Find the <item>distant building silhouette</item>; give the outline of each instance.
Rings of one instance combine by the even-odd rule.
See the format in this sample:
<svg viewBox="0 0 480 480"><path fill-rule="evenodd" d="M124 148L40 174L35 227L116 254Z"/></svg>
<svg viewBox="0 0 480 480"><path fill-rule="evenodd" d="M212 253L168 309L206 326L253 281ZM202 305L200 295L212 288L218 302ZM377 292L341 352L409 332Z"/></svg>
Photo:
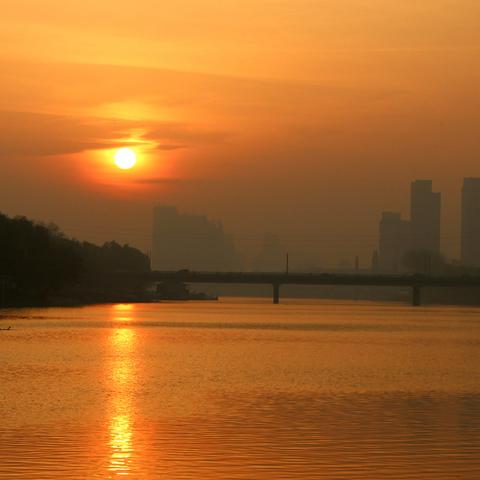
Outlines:
<svg viewBox="0 0 480 480"><path fill-rule="evenodd" d="M378 250L374 250L372 255L371 266L371 270L373 273L377 273L378 272L380 268L379 263L379 259Z"/></svg>
<svg viewBox="0 0 480 480"><path fill-rule="evenodd" d="M415 180L411 185L411 250L417 250L428 251L434 253L439 253L440 249L441 194L432 191L432 180Z"/></svg>
<svg viewBox="0 0 480 480"><path fill-rule="evenodd" d="M462 192L461 219L461 259L463 264L467 266L480 267L480 178L465 178L463 184Z"/></svg>
<svg viewBox="0 0 480 480"><path fill-rule="evenodd" d="M167 206L159 205L154 208L152 255L152 269L157 270L176 270L185 269L201 271L221 271L236 270L241 268L241 260L235 249L232 237L224 233L222 223L212 221L203 215L180 214L174 206Z"/></svg>
<svg viewBox="0 0 480 480"><path fill-rule="evenodd" d="M380 221L379 234L378 266L380 271L394 273L412 269L406 263L407 253L411 258L414 253L431 260L438 257L440 253L441 194L432 191L432 180L416 180L411 183L411 221L403 220L399 212L384 212Z"/></svg>
<svg viewBox="0 0 480 480"><path fill-rule="evenodd" d="M410 248L411 233L410 222L402 219L400 212L383 212L380 222L379 229L379 239L378 262L380 270L384 272L391 273L400 272L403 268L403 258Z"/></svg>
<svg viewBox="0 0 480 480"><path fill-rule="evenodd" d="M259 254L257 256L254 261L254 271L275 272L285 271L286 252L285 248L283 248L277 235L270 233L266 233L263 238Z"/></svg>

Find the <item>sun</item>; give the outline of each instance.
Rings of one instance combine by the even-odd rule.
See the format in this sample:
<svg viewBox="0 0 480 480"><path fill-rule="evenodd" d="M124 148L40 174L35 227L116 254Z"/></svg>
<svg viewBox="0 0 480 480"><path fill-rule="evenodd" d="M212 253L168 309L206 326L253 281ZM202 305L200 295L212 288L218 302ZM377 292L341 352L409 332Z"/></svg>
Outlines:
<svg viewBox="0 0 480 480"><path fill-rule="evenodd" d="M126 170L133 168L135 165L137 160L135 152L129 148L122 148L117 150L114 157L116 166L121 169Z"/></svg>

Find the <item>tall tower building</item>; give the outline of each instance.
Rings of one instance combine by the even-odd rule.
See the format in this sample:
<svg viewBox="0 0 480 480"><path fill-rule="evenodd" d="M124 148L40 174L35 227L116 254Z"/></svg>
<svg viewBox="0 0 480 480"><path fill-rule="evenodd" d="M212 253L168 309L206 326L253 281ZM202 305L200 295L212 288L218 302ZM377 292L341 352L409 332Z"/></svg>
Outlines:
<svg viewBox="0 0 480 480"><path fill-rule="evenodd" d="M285 271L286 249L282 246L279 238L277 235L270 233L265 233L262 243L260 251L254 261L254 270L266 272L281 272Z"/></svg>
<svg viewBox="0 0 480 480"><path fill-rule="evenodd" d="M463 184L462 192L461 219L461 255L462 263L467 266L480 267L480 178L465 178Z"/></svg>
<svg viewBox="0 0 480 480"><path fill-rule="evenodd" d="M154 208L152 248L152 270L178 270L185 269L201 271L222 271L235 270L241 268L241 259L234 246L232 237L224 233L221 223L211 221L203 215L180 214L174 206L159 205Z"/></svg>
<svg viewBox="0 0 480 480"><path fill-rule="evenodd" d="M400 213L396 212L383 212L379 226L379 241L378 262L380 270L387 273L398 273L404 269L403 261L406 254L409 250L410 244L410 222L402 219Z"/></svg>
<svg viewBox="0 0 480 480"><path fill-rule="evenodd" d="M441 194L437 192L432 192L432 180L415 180L411 185L411 249L427 251L436 253L440 253L440 233L441 211Z"/></svg>

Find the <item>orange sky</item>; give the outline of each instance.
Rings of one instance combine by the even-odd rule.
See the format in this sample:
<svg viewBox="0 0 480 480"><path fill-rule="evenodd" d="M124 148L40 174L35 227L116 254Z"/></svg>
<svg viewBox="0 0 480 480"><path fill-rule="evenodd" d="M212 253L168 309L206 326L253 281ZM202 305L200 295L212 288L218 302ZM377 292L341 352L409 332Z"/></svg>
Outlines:
<svg viewBox="0 0 480 480"><path fill-rule="evenodd" d="M69 234L99 242L113 238L149 249L151 207L155 202L175 204L184 211L207 214L222 221L244 247L253 250L264 231L278 232L299 263L330 264L360 255L365 266L376 243L377 224L381 210L394 209L408 213L409 183L413 178L431 178L444 195L443 249L450 255L458 255L459 193L463 176L480 176L480 28L480 3L476 0L253 0L180 0L167 7L157 0L122 2L110 0L17 0L1 7L0 23L0 211L58 223ZM113 149L134 144L140 159L136 169L124 173L113 166Z"/></svg>

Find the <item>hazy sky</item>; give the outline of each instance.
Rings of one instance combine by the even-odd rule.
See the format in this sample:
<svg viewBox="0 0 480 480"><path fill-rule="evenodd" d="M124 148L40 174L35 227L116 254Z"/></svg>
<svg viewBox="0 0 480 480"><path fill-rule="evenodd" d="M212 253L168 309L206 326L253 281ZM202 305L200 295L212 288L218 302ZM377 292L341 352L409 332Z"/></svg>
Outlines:
<svg viewBox="0 0 480 480"><path fill-rule="evenodd" d="M480 176L480 2L476 0L182 0L170 3L153 0L122 1L118 0L17 0L3 4L0 24L0 211L58 223L68 234L98 242L114 238L149 249L151 208L154 203L176 204L182 211L205 214L222 221L243 247L253 250L265 230L280 234L291 253L292 263L332 264L359 254L365 266L376 244L377 224L382 210L399 210L408 215L409 185L413 178L431 178L443 195L443 248L449 255L458 256L459 196L463 176ZM138 167L125 173L112 165L115 148L131 145L139 155Z"/></svg>

